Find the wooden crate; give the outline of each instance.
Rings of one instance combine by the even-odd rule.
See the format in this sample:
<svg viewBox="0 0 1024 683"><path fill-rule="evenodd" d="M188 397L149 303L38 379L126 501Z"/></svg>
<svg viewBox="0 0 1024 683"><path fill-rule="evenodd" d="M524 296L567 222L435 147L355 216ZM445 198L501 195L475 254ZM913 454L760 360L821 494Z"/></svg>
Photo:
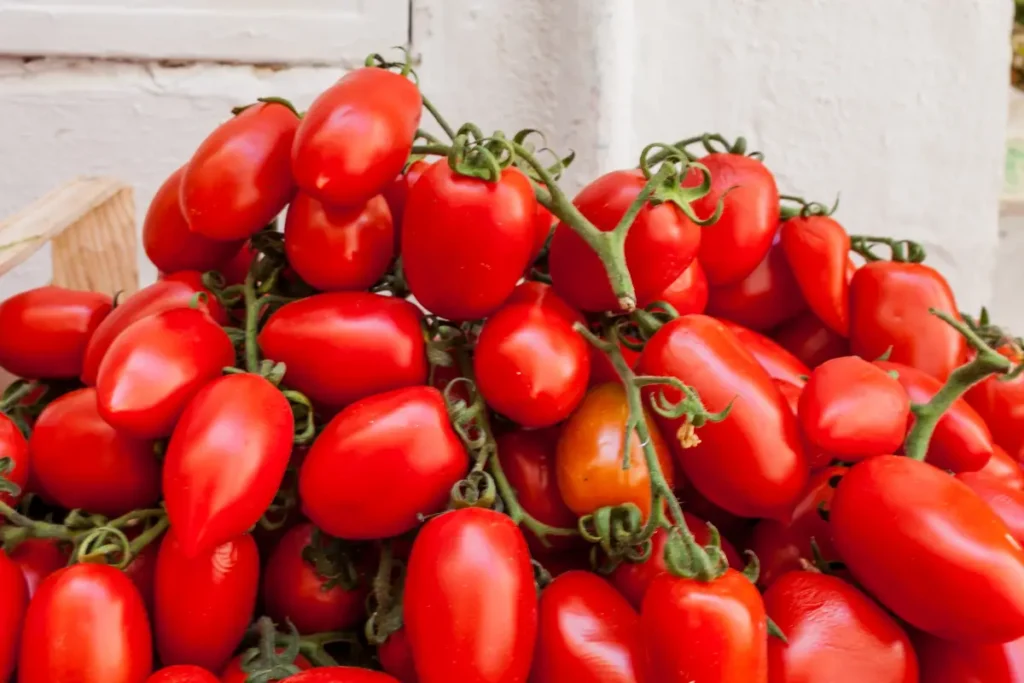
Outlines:
<svg viewBox="0 0 1024 683"><path fill-rule="evenodd" d="M52 284L74 289L102 292L113 295L118 292L129 295L138 289L136 222L133 191L130 185L116 179L103 177L79 177L61 186L10 217L0 220L0 277L17 277L10 272L49 242L52 246ZM0 369L0 392L14 379Z"/></svg>

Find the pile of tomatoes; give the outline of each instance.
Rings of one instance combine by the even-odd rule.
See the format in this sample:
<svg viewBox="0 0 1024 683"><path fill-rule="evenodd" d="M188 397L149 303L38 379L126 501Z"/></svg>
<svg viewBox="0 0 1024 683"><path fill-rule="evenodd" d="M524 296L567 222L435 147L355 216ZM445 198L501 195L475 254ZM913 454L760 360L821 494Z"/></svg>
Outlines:
<svg viewBox="0 0 1024 683"><path fill-rule="evenodd" d="M848 234L828 206L781 194L762 156L714 134L644 148L637 168L607 172L569 199L558 182L568 165L531 132L485 135L471 123L455 129L423 97L408 67L376 56L329 88L301 115L288 101L271 97L235 111L160 188L145 217L145 252L162 273L157 283L120 298L44 286L0 302L0 366L20 378L0 400L0 679L31 683L328 683L598 683L948 683L1024 681L1024 396L1020 342L987 318L962 314L948 285L914 242ZM420 128L424 109L437 120L440 138Z"/></svg>

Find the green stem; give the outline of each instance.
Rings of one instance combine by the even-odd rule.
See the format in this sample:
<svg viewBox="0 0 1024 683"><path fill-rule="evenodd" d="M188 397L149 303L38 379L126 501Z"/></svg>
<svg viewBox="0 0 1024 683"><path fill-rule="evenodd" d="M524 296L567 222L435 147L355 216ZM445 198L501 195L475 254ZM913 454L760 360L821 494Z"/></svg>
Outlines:
<svg viewBox="0 0 1024 683"><path fill-rule="evenodd" d="M148 529L140 534L129 543L129 553L132 558L136 557L143 549L156 540L169 528L169 520L167 516L163 515Z"/></svg>
<svg viewBox="0 0 1024 683"><path fill-rule="evenodd" d="M258 321L260 310L260 300L256 295L254 275L250 272L246 277L243 288L245 307L245 354L246 370L251 373L260 374L259 351L257 340L258 330Z"/></svg>
<svg viewBox="0 0 1024 683"><path fill-rule="evenodd" d="M427 97L423 96L422 99L424 108L429 112L445 133L449 139L454 140L456 136L456 132Z"/></svg>
<svg viewBox="0 0 1024 683"><path fill-rule="evenodd" d="M431 143L432 144L414 145L411 150L411 154L420 155L449 156L448 155L451 151L451 146L448 145Z"/></svg>
<svg viewBox="0 0 1024 683"><path fill-rule="evenodd" d="M21 380L7 390L10 392L0 401L0 413L5 413L27 396L36 388L37 384Z"/></svg>

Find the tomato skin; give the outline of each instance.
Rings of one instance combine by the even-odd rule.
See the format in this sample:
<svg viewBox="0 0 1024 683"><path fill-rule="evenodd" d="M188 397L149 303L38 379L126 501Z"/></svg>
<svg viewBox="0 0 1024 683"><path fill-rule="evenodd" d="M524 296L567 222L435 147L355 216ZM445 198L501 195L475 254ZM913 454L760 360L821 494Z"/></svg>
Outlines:
<svg viewBox="0 0 1024 683"><path fill-rule="evenodd" d="M29 538L21 542L7 554L11 561L18 565L23 574L27 584L29 599L33 596L39 584L51 574L64 567L67 563L69 553L55 539Z"/></svg>
<svg viewBox="0 0 1024 683"><path fill-rule="evenodd" d="M1024 636L1024 552L1000 519L966 485L933 466L901 456L880 456L858 463L843 476L831 504L830 523L836 547L856 581L896 614L912 625L937 636L957 640L1003 642Z"/></svg>
<svg viewBox="0 0 1024 683"><path fill-rule="evenodd" d="M993 481L1012 489L1024 491L1024 469L1018 461L1011 457L999 446L995 444L991 457L982 469L974 472L964 472L962 478L968 477Z"/></svg>
<svg viewBox="0 0 1024 683"><path fill-rule="evenodd" d="M203 282L204 273L196 270L183 270L163 276L162 280L185 284L191 288L193 294L188 298L189 303L197 292L205 294L205 298L199 302L198 307L207 311L218 324L224 325L228 323L229 319L228 313L224 307Z"/></svg>
<svg viewBox="0 0 1024 683"><path fill-rule="evenodd" d="M191 556L207 552L246 531L256 523L273 500L282 480L290 458L294 429L294 418L287 399L267 379L251 374L234 374L218 378L201 389L187 406L172 434L163 463L163 488L168 518L184 553Z"/></svg>
<svg viewBox="0 0 1024 683"><path fill-rule="evenodd" d="M695 259L655 300L669 303L674 307L677 313L681 315L704 312L707 306L709 297L709 287L706 276L698 260Z"/></svg>
<svg viewBox="0 0 1024 683"><path fill-rule="evenodd" d="M705 315L680 316L660 328L647 343L638 365L640 374L677 377L695 389L710 412L720 411L733 401L730 415L720 423L709 423L698 429L699 445L684 449L678 438L671 438L670 446L688 481L713 503L736 515L752 517L781 517L788 513L807 482L808 467L796 421L783 396L770 377L734 334L718 321ZM684 418L670 420L658 416L663 433L676 436L684 425ZM667 388L664 395L670 400L678 400L678 390Z"/></svg>
<svg viewBox="0 0 1024 683"><path fill-rule="evenodd" d="M1024 637L1002 644L992 644L946 641L920 633L915 633L913 640L919 660L922 683L1016 683L1024 678Z"/></svg>
<svg viewBox="0 0 1024 683"><path fill-rule="evenodd" d="M142 598L148 614L153 615L155 588L155 573L159 547L163 537L163 534L160 538L148 544L137 554L123 571L135 585ZM134 538L137 533L128 535L129 539Z"/></svg>
<svg viewBox="0 0 1024 683"><path fill-rule="evenodd" d="M944 383L951 372L967 360L967 347L965 339L957 330L929 312L931 307L960 319L954 296L946 280L936 270L921 264L878 261L867 264L857 270L850 284L850 345L853 353L869 360L880 358L891 346L890 361L905 364L928 373Z"/></svg>
<svg viewBox="0 0 1024 683"><path fill-rule="evenodd" d="M289 154L299 123L298 117L287 106L277 103L256 103L217 127L200 145L185 167L180 186L180 206L191 231L211 239L227 241L243 240L258 232L283 210L293 195L295 187L289 166Z"/></svg>
<svg viewBox="0 0 1024 683"><path fill-rule="evenodd" d="M984 501L988 506L1006 525L1015 539L1019 542L1024 543L1024 491L1013 488L990 478L980 477L968 472L956 475L957 479L968 485L974 493Z"/></svg>
<svg viewBox="0 0 1024 683"><path fill-rule="evenodd" d="M590 372L590 346L561 314L544 306L515 304L500 309L484 323L474 353L474 367L478 389L491 408L528 428L548 427L562 421L578 406L586 391Z"/></svg>
<svg viewBox="0 0 1024 683"><path fill-rule="evenodd" d="M418 677L416 672L411 649L404 626L389 636L387 640L378 647L377 653L384 671L402 683L418 683Z"/></svg>
<svg viewBox="0 0 1024 683"><path fill-rule="evenodd" d="M793 319L772 331L770 335L774 340L812 369L831 359L850 355L849 341L829 329L813 313L806 313Z"/></svg>
<svg viewBox="0 0 1024 683"><path fill-rule="evenodd" d="M399 683L396 679L386 674L366 669L342 666L335 667L319 667L299 673L284 679L284 683Z"/></svg>
<svg viewBox="0 0 1024 683"><path fill-rule="evenodd" d="M233 285L242 284L250 271L253 263L259 257L260 253L252 248L251 241L245 241L237 252L227 261L220 267L220 271L224 278L226 285Z"/></svg>
<svg viewBox="0 0 1024 683"><path fill-rule="evenodd" d="M208 551L190 557L172 529L164 538L159 547L155 577L154 619L157 650L163 664L194 664L215 672L222 670L240 643L253 613L259 585L259 559L257 547L251 535L242 534Z"/></svg>
<svg viewBox="0 0 1024 683"><path fill-rule="evenodd" d="M708 583L663 574L652 581L645 597L641 611L641 630L646 646L650 680L660 683L692 683L705 681L719 683L766 683L768 679L767 662L767 629L765 608L760 595L744 575L729 568L724 575Z"/></svg>
<svg viewBox="0 0 1024 683"><path fill-rule="evenodd" d="M770 338L730 321L722 320L722 324L734 334L744 347L748 350L771 377L802 388L811 372L809 368L799 359Z"/></svg>
<svg viewBox="0 0 1024 683"><path fill-rule="evenodd" d="M405 77L379 68L365 67L351 71L317 97L303 116L291 151L292 171L299 188L323 202L338 206L357 206L383 191L402 171L411 150L422 112L422 98L416 85Z"/></svg>
<svg viewBox="0 0 1024 683"><path fill-rule="evenodd" d="M397 536L418 526L420 514L431 514L445 508L452 486L469 471L469 455L449 422L446 405L440 392L432 387L419 386L403 388L369 397L351 405L333 418L310 448L300 471L299 492L305 514L321 529L333 536L354 540L376 539ZM383 482L396 495L380 496Z"/></svg>
<svg viewBox="0 0 1024 683"><path fill-rule="evenodd" d="M404 620L420 683L447 683L451 681L473 681L479 683L524 683L528 678L537 629L537 601L527 544L515 523L506 515L482 508L466 508L444 513L429 520L416 537L408 563L404 594Z"/></svg>
<svg viewBox="0 0 1024 683"><path fill-rule="evenodd" d="M112 298L103 294L75 291L53 286L45 286L17 294L0 303L0 327L4 332L0 339L0 366L15 376L32 379L75 378L82 370L87 344L97 329L112 310Z"/></svg>
<svg viewBox="0 0 1024 683"><path fill-rule="evenodd" d="M1002 381L997 377L990 377L972 387L966 394L966 400L984 419L990 429L996 443L1000 446L1012 457L1020 461L1024 461L1024 375L1007 381Z"/></svg>
<svg viewBox="0 0 1024 683"><path fill-rule="evenodd" d="M394 237L394 249L397 254L401 244L401 227L403 220L409 191L426 169L434 162L421 159L412 163L389 184L381 193L386 201L392 217Z"/></svg>
<svg viewBox="0 0 1024 683"><path fill-rule="evenodd" d="M59 570L41 583L29 606L25 619L19 658L19 683L53 683L57 681L80 681L92 683L143 683L152 670L151 630L142 600L131 582L120 570L107 565L84 563Z"/></svg>
<svg viewBox="0 0 1024 683"><path fill-rule="evenodd" d="M625 245L626 264L633 281L637 305L641 307L657 299L693 262L701 241L701 228L687 218L680 208L671 202L655 204L648 202L638 213L629 230ZM574 307L591 312L620 310L620 305L613 291L604 267L592 248L566 224L558 223L552 239L548 261L553 286L558 294ZM599 231L611 232L647 183L643 174L636 170L620 170L605 174L584 187L574 199L574 205Z"/></svg>
<svg viewBox="0 0 1024 683"><path fill-rule="evenodd" d="M770 248L767 254L751 273L737 282L722 286L710 286L706 311L709 315L736 323L757 331L764 331L790 320L807 310L807 304L803 297L780 244L776 241Z"/></svg>
<svg viewBox="0 0 1024 683"><path fill-rule="evenodd" d="M402 228L402 265L409 288L419 303L435 314L454 321L479 320L496 311L512 292L529 262L534 241L536 200L529 179L516 168L505 168L497 182L459 175L445 163L436 163L425 171L410 191Z"/></svg>
<svg viewBox="0 0 1024 683"><path fill-rule="evenodd" d="M8 471L0 473L0 476L17 485L23 493L29 478L30 461L29 444L13 420L0 412L0 460L9 459ZM0 493L0 500L12 507L21 497L21 493L16 498L8 493Z"/></svg>
<svg viewBox="0 0 1024 683"><path fill-rule="evenodd" d="M814 683L826 681L833 683L918 683L918 662L910 639L897 622L860 591L839 578L815 572L798 571L785 574L764 593L764 602L767 613L787 636L788 645L777 638L768 638L769 683Z"/></svg>
<svg viewBox="0 0 1024 683"><path fill-rule="evenodd" d="M29 604L30 593L26 578L21 569L8 555L4 550L0 548L0 593L3 597L0 601L0 680L8 681L17 663L18 652L26 610Z"/></svg>
<svg viewBox="0 0 1024 683"><path fill-rule="evenodd" d="M850 239L844 228L829 216L816 215L806 217L798 216L783 222L780 228L780 242L802 293L810 309L825 325L843 337L849 336L849 280L847 273L849 263Z"/></svg>
<svg viewBox="0 0 1024 683"><path fill-rule="evenodd" d="M559 491L567 507L578 516L590 514L602 507L620 505L628 502L636 504L645 518L651 513L650 477L639 437L634 431L630 436L630 468L624 471L622 459L624 432L629 410L625 392L621 384L610 383L591 389L563 427L556 448L555 466ZM670 487L674 481L674 469L669 451L650 414L645 410L645 421L663 473Z"/></svg>
<svg viewBox="0 0 1024 683"><path fill-rule="evenodd" d="M207 670L201 667L190 665L173 665L161 669L156 672L146 679L145 683L219 683L219 679Z"/></svg>
<svg viewBox="0 0 1024 683"><path fill-rule="evenodd" d="M556 222L553 214L539 202L537 202L534 219L535 235L535 239L530 260L531 264L539 255L551 234Z"/></svg>
<svg viewBox="0 0 1024 683"><path fill-rule="evenodd" d="M425 383L428 371L424 338L420 325L422 315L414 305L404 300L361 292L342 292L316 295L287 304L271 315L257 339L267 358L286 363L288 368L285 383L306 395L319 408L334 411L362 398L391 390ZM333 362L337 358L352 358L354 362Z"/></svg>
<svg viewBox="0 0 1024 683"><path fill-rule="evenodd" d="M584 316L558 296L550 285L541 282L528 280L518 284L505 302L505 307L517 304L526 304L545 308L557 313L571 324L578 322L582 324L587 324Z"/></svg>

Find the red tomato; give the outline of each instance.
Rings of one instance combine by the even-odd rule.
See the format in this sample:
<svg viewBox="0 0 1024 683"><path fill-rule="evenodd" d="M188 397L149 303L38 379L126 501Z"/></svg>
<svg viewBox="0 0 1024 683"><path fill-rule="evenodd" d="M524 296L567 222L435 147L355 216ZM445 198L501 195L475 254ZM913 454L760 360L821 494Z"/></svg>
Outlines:
<svg viewBox="0 0 1024 683"><path fill-rule="evenodd" d="M341 666L336 667L318 667L286 678L283 683L399 683L396 679L386 674L366 669Z"/></svg>
<svg viewBox="0 0 1024 683"><path fill-rule="evenodd" d="M811 371L803 362L781 346L766 336L732 322L723 320L722 322L737 338L740 342L754 357L773 379L781 380L798 387L803 387Z"/></svg>
<svg viewBox="0 0 1024 683"><path fill-rule="evenodd" d="M709 288L706 276L698 260L694 260L655 300L669 303L679 315L704 312L708 304Z"/></svg>
<svg viewBox="0 0 1024 683"><path fill-rule="evenodd" d="M1024 461L1024 374L1008 381L1003 381L997 377L990 377L972 387L966 394L966 400L984 419L991 431L995 442L1011 456L1019 461Z"/></svg>
<svg viewBox="0 0 1024 683"><path fill-rule="evenodd" d="M158 500L160 470L150 442L129 437L118 432L104 421L98 411L95 389L80 389L61 396L46 407L38 419L29 442L33 475L48 499L67 509L79 508L112 518L153 504Z"/></svg>
<svg viewBox="0 0 1024 683"><path fill-rule="evenodd" d="M783 222L780 228L780 240L788 262L811 311L828 327L841 336L849 336L849 280L847 270L849 264L850 238L842 226L829 216L816 215L806 217L798 216Z"/></svg>
<svg viewBox="0 0 1024 683"><path fill-rule="evenodd" d="M878 261L869 263L857 270L850 284L850 345L853 353L869 360L876 360L892 347L889 360L917 368L944 382L952 371L967 360L967 347L965 339L957 330L928 311L933 308L959 318L958 308L947 281L936 270L921 264Z"/></svg>
<svg viewBox="0 0 1024 683"><path fill-rule="evenodd" d="M418 302L434 314L456 321L474 320L486 317L498 309L511 293L529 263L534 240L536 199L528 178L516 168L506 168L496 182L460 175L444 163L436 163L426 170L410 191L402 231L402 266L409 287Z"/></svg>
<svg viewBox="0 0 1024 683"><path fill-rule="evenodd" d="M29 538L17 544L8 554L11 560L19 566L25 578L28 588L28 594L31 599L41 581L67 564L69 553L59 542L53 539Z"/></svg>
<svg viewBox="0 0 1024 683"><path fill-rule="evenodd" d="M310 449L300 470L299 493L305 514L321 529L332 536L355 540L379 539L403 534L419 525L421 516L436 513L446 506L452 486L467 474L469 458L464 446L449 422L446 405L440 392L432 387L419 386L400 389L372 396L351 405L331 420ZM388 495L382 496L381 481L388 481Z"/></svg>
<svg viewBox="0 0 1024 683"><path fill-rule="evenodd" d="M428 369L424 337L420 324L422 315L414 305L404 300L360 292L342 292L316 295L286 305L270 316L259 336L259 344L266 357L287 364L286 384L304 394L318 406L330 411L335 411L357 400L382 392L426 383Z"/></svg>
<svg viewBox="0 0 1024 683"><path fill-rule="evenodd" d="M415 84L402 75L371 67L354 69L321 94L304 114L291 151L292 171L299 188L323 202L338 206L358 206L382 192L402 171L411 150L422 112L422 98Z"/></svg>
<svg viewBox="0 0 1024 683"><path fill-rule="evenodd" d="M111 311L112 299L104 294L74 291L54 286L46 286L17 294L0 303L0 328L4 331L0 339L0 367L17 376L34 379L71 378L81 373L87 345L94 333Z"/></svg>
<svg viewBox="0 0 1024 683"><path fill-rule="evenodd" d="M145 217L142 230L142 240L145 253L160 272L171 273L185 270L202 271L214 270L221 267L237 254L242 245L242 241L226 241L214 240L191 231L182 211L180 201L180 189L185 167L181 167L172 173L156 192Z"/></svg>
<svg viewBox="0 0 1024 683"><path fill-rule="evenodd" d="M693 262L701 241L701 228L687 218L681 209L671 201L655 204L648 202L638 213L629 230L625 245L626 263L633 281L637 306L643 307L656 300ZM560 223L555 230L549 253L549 267L554 289L571 305L585 311L614 311L620 308L604 266L592 248L566 224ZM605 232L612 231L646 184L643 174L636 170L620 170L605 174L584 187L574 200L575 207L598 229Z"/></svg>
<svg viewBox="0 0 1024 683"><path fill-rule="evenodd" d="M387 640L378 647L377 654L384 671L393 676L401 683L418 683L418 679L410 645L404 627L389 636Z"/></svg>
<svg viewBox="0 0 1024 683"><path fill-rule="evenodd" d="M183 270L164 276L162 280L181 283L189 286L194 293L206 293L205 299L199 303L199 308L205 309L218 324L227 325L229 318L228 313L220 302L206 286L203 282L204 273L194 270Z"/></svg>
<svg viewBox="0 0 1024 683"><path fill-rule="evenodd" d="M963 473L973 478L981 478L994 481L1010 488L1024 491L1024 470L1019 462L1011 457L999 446L995 444L991 457L983 468L975 472Z"/></svg>
<svg viewBox="0 0 1024 683"><path fill-rule="evenodd" d="M546 208L538 202L536 208L534 219L535 233L535 239L531 256L531 262L537 258L545 245L549 237L556 222L553 214Z"/></svg>
<svg viewBox="0 0 1024 683"><path fill-rule="evenodd" d="M131 581L119 570L108 565L83 563L63 569L51 575L41 583L29 606L25 619L19 659L19 683L54 683L58 681L79 681L91 683L142 683L150 673L152 665L151 631L143 603Z"/></svg>
<svg viewBox="0 0 1024 683"><path fill-rule="evenodd" d="M768 638L769 682L774 683L810 683L814 682L847 683L918 683L918 662L909 638L897 622L865 595L841 579L815 572L799 571L785 574L764 593L764 603L768 614L787 637L788 644L777 638Z"/></svg>
<svg viewBox="0 0 1024 683"><path fill-rule="evenodd" d="M408 563L404 592L404 620L420 683L449 683L453 681L473 681L477 683L523 683L527 680L537 631L537 600L527 544L515 523L503 514L483 508L466 508L444 513L429 520L416 537Z"/></svg>
<svg viewBox="0 0 1024 683"><path fill-rule="evenodd" d="M539 604L537 646L534 654L530 679L531 683L562 683L569 680L584 683L636 683L643 680L644 654L637 613L622 596L603 579L592 573L583 571L571 571L558 577L543 590Z"/></svg>
<svg viewBox="0 0 1024 683"><path fill-rule="evenodd" d="M162 541L161 538L149 543L137 554L123 571L132 580L139 592L147 609L147 613L152 615L154 607L155 581L155 572L159 548ZM134 538L141 530L128 534L129 539Z"/></svg>
<svg viewBox="0 0 1024 683"><path fill-rule="evenodd" d="M24 493L29 477L29 445L14 421L0 412L0 476L10 482L16 484ZM0 500L12 507L21 497L20 493L16 498L10 494L0 492Z"/></svg>
<svg viewBox="0 0 1024 683"><path fill-rule="evenodd" d="M848 340L827 328L813 313L807 313L793 319L774 330L770 335L773 339L812 369L829 360L850 354L850 346Z"/></svg>
<svg viewBox="0 0 1024 683"><path fill-rule="evenodd" d="M220 267L220 271L224 278L227 285L235 285L242 284L249 273L253 263L259 257L260 252L254 250L250 242L246 241L233 257Z"/></svg>
<svg viewBox="0 0 1024 683"><path fill-rule="evenodd" d="M718 318L730 320L755 330L764 331L790 320L807 309L807 304L803 297L780 244L776 241L762 260L751 273L740 281L727 285L710 287L706 312Z"/></svg>
<svg viewBox="0 0 1024 683"><path fill-rule="evenodd" d="M842 478L831 504L830 522L835 545L854 578L900 618L929 633L948 639L1003 642L1024 636L1024 552L1005 525L969 487L931 465L900 456L880 456L858 463Z"/></svg>
<svg viewBox="0 0 1024 683"><path fill-rule="evenodd" d="M808 468L796 421L784 398L767 373L733 333L717 320L703 315L688 315L667 323L648 342L638 364L640 374L677 377L696 390L709 411L721 411L732 401L731 411L724 421L704 425L697 432L700 443L687 449L679 437L685 425L683 418L672 420L658 417L663 432L677 437L670 440L670 445L688 480L708 499L734 514L753 517L780 517L787 514L806 484ZM678 400L679 391L666 387L664 395L670 400Z"/></svg>
<svg viewBox="0 0 1024 683"><path fill-rule="evenodd" d="M257 375L235 374L222 377L206 385L189 403L177 424L166 451L163 469L163 488L168 518L184 552L188 557L207 552L246 531L256 524L277 493L289 461L294 433L294 418L288 401L269 381Z"/></svg>
<svg viewBox="0 0 1024 683"><path fill-rule="evenodd" d="M180 189L180 205L190 229L194 232L211 239L234 241L246 239L263 228L280 213L290 200L295 189L289 166L289 154L300 120L290 108L279 103L255 103L216 128L201 144L185 167Z"/></svg>
<svg viewBox="0 0 1024 683"><path fill-rule="evenodd" d="M697 681L713 681L717 683L767 683L767 628L765 608L758 590L744 575L730 568L724 575L707 583L663 574L652 581L643 602L641 613L641 629L645 643L651 680L660 683L693 683Z"/></svg>
<svg viewBox="0 0 1024 683"><path fill-rule="evenodd" d="M219 679L207 670L201 667L190 665L174 665L159 670L146 679L146 683L219 683Z"/></svg>
<svg viewBox="0 0 1024 683"><path fill-rule="evenodd" d="M388 269L395 252L392 218L385 199L378 195L359 206L334 208L318 201L311 196L300 191L288 209L285 231L285 249L289 263L301 278L316 289L327 291L365 290L378 281Z"/></svg>
<svg viewBox="0 0 1024 683"><path fill-rule="evenodd" d="M154 620L157 650L163 664L194 664L213 671L221 671L241 642L254 610L259 580L259 557L255 542L249 534L242 534L209 551L190 556L171 530L160 543L155 576Z"/></svg>
<svg viewBox="0 0 1024 683"><path fill-rule="evenodd" d="M242 665L242 661L243 655L240 654L230 660L221 673L220 683L248 683L249 673L243 670ZM302 655L298 655L293 664L302 671L312 668L312 664ZM277 648L277 654L281 654L284 648Z"/></svg>
<svg viewBox="0 0 1024 683"><path fill-rule="evenodd" d="M551 426L567 418L580 402L586 392L590 369L589 345L562 314L542 305L514 304L500 309L484 323L474 353L474 368L478 389L491 408L527 428Z"/></svg>
<svg viewBox="0 0 1024 683"><path fill-rule="evenodd" d="M8 681L16 665L26 609L28 607L30 595L26 579L18 565L8 557L4 550L0 549L0 613L0 680Z"/></svg>
<svg viewBox="0 0 1024 683"><path fill-rule="evenodd" d="M582 324L586 323L585 319L581 313L570 306L556 294L550 285L535 281L524 281L517 286L505 302L505 308L514 304L527 304L547 308L559 314L571 324L578 322Z"/></svg>
<svg viewBox="0 0 1024 683"><path fill-rule="evenodd" d="M386 201L391 214L394 228L394 247L396 254L400 248L401 238L401 227L403 220L409 191L426 169L434 162L421 159L412 163L389 184L384 189L381 193Z"/></svg>
<svg viewBox="0 0 1024 683"><path fill-rule="evenodd" d="M1024 637L1002 644L990 644L946 641L919 633L913 638L919 660L922 683L1016 683L1024 679Z"/></svg>
<svg viewBox="0 0 1024 683"><path fill-rule="evenodd" d="M1024 543L1024 492L997 481L968 472L955 475L959 479L970 487L1006 525L1018 542Z"/></svg>

